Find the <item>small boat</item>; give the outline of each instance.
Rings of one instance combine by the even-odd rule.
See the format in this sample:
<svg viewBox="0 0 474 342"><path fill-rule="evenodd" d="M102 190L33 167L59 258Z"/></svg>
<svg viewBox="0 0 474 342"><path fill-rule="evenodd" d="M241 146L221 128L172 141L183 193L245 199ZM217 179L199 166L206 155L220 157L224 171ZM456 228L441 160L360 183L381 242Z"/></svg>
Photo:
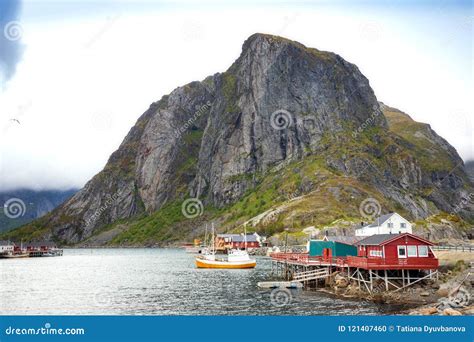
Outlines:
<svg viewBox="0 0 474 342"><path fill-rule="evenodd" d="M249 257L247 251L237 250L231 250L228 255L226 259L217 259L214 254L204 254L195 258L196 266L199 268L216 268L233 269L237 269L254 268L256 265L256 260Z"/></svg>
<svg viewBox="0 0 474 342"><path fill-rule="evenodd" d="M5 254L0 254L0 258L10 259L19 258L24 258L29 257L29 253L3 253Z"/></svg>
<svg viewBox="0 0 474 342"><path fill-rule="evenodd" d="M202 244L200 239L194 239L194 243L185 243L182 245L182 249L183 247L187 253L196 254L200 254L205 246Z"/></svg>
<svg viewBox="0 0 474 342"><path fill-rule="evenodd" d="M246 250L231 249L228 253L227 258L218 259L216 256L214 234L214 227L212 227L212 236L213 246L211 250L207 248L203 250L201 255L195 257L195 263L198 268L208 268L231 269L243 269L254 268L256 265L256 260L251 258Z"/></svg>

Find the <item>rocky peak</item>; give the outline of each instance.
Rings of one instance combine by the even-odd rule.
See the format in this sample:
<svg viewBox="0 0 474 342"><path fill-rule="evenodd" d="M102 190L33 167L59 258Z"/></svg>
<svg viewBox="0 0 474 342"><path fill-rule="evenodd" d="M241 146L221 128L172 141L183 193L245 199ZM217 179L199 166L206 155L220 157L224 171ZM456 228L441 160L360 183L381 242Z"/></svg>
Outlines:
<svg viewBox="0 0 474 342"><path fill-rule="evenodd" d="M195 196L208 205L223 208L241 199L245 193L255 188L262 176L296 161L304 161L310 156L324 158L326 166L333 174L341 174L379 192L415 216L425 216L438 208L448 211L459 196L459 188L464 186L463 175L457 177L454 187L442 188L433 195L425 196L424 189L435 181L433 171L423 164L426 153L423 149L417 156L411 136L404 136L403 129L393 133L366 77L362 75L357 67L335 54L314 49L281 37L255 33L244 42L241 55L226 72L213 75L200 82L194 82L178 88L155 103L140 117L117 151L113 153L104 169L70 200L35 225L49 228L50 237L68 242L77 242L83 240L105 225L142 214L152 214L167 204ZM426 131L434 145L441 144L441 154L447 161L436 174L451 167L451 161L459 157L431 131ZM305 175L304 191L311 191L315 180L309 180L315 175ZM433 201L430 207L425 201Z"/></svg>

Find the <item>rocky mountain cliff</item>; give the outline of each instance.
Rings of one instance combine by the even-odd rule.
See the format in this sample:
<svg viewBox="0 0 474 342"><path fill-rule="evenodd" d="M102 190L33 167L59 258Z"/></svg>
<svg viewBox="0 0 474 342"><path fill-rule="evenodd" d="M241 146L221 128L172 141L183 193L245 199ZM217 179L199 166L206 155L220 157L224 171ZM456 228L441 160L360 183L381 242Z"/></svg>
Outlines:
<svg viewBox="0 0 474 342"><path fill-rule="evenodd" d="M359 204L365 197L378 199L382 211L397 210L417 221L438 213L454 214L462 221L472 222L474 218L473 203L463 201L474 189L464 170L463 162L453 147L438 135L427 125L415 122L406 114L378 102L368 81L356 66L333 53L320 51L280 37L255 33L244 42L241 55L228 70L178 88L151 105L130 131L116 152L111 155L106 166L66 203L45 217L12 233L9 237L48 238L67 243L77 243L119 224L120 228L114 237L116 243L143 243L157 239L173 239L178 226L194 226L184 217L170 217L169 212L177 213L182 201L188 198L198 198L206 208L204 218L218 218L228 230L262 213L276 211L268 221L254 221L255 229L266 229L268 234L281 228L290 218L299 225L311 224L324 225L341 218L357 221L361 219Z"/></svg>

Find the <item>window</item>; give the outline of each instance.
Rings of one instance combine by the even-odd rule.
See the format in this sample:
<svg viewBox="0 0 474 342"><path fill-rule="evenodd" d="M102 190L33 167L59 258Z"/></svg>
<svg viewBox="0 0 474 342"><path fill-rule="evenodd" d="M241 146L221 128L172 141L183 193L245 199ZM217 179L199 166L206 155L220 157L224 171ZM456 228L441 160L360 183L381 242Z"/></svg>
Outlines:
<svg viewBox="0 0 474 342"><path fill-rule="evenodd" d="M428 257L428 246L418 246L418 253L419 257Z"/></svg>
<svg viewBox="0 0 474 342"><path fill-rule="evenodd" d="M400 228L406 228L406 223L400 223Z"/></svg>
<svg viewBox="0 0 474 342"><path fill-rule="evenodd" d="M370 251L369 255L373 257L382 257L382 251L380 250L370 250Z"/></svg>
<svg viewBox="0 0 474 342"><path fill-rule="evenodd" d="M388 228L393 228L393 223L388 223Z"/></svg>
<svg viewBox="0 0 474 342"><path fill-rule="evenodd" d="M401 258L405 258L407 257L406 252L406 246L398 246L398 257Z"/></svg>
<svg viewBox="0 0 474 342"><path fill-rule="evenodd" d="M417 255L417 246L407 246L407 256L410 257L416 257Z"/></svg>

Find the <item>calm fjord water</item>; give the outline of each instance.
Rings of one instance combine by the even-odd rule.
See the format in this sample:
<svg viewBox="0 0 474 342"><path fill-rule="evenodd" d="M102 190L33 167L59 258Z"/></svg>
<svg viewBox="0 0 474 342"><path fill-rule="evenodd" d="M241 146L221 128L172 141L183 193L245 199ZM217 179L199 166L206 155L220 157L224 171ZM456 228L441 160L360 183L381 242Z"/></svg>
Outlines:
<svg viewBox="0 0 474 342"><path fill-rule="evenodd" d="M0 314L5 315L25 314L30 315L107 315L283 315L324 315L383 314L394 313L395 308L354 300L342 300L320 292L292 290L290 303L283 305L284 301L275 301L279 296L269 290L259 290L256 282L270 280L270 259L259 258L257 266L254 270L217 270L195 269L194 256L179 249L70 249L65 251L64 256L49 258L0 259Z"/></svg>

